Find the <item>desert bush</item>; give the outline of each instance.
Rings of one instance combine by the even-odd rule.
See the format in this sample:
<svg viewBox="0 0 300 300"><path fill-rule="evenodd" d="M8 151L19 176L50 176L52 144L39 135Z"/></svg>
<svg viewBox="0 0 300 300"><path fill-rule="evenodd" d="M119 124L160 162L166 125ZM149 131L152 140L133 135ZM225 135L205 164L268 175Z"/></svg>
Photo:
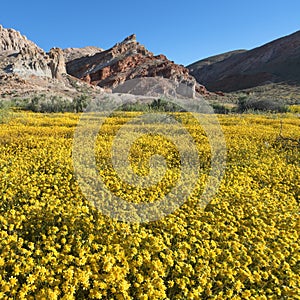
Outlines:
<svg viewBox="0 0 300 300"><path fill-rule="evenodd" d="M127 103L123 104L118 110L122 111L131 112L149 112L153 111L164 112L171 112L182 111L183 109L178 105L174 104L174 103L163 98L157 98L159 99L155 99L150 103L146 103L141 101L137 102ZM96 109L100 107L103 109L103 103L106 103L104 102L100 102L94 101L92 105L94 109ZM104 100L106 100L106 101L110 98Z"/></svg>
<svg viewBox="0 0 300 300"><path fill-rule="evenodd" d="M91 100L87 94L81 94L81 95L74 98L72 102L72 110L78 113L79 112L83 112L84 110L89 104Z"/></svg>
<svg viewBox="0 0 300 300"><path fill-rule="evenodd" d="M40 95L36 95L31 98L27 99L23 99L20 101L15 101L15 105L25 110L28 110L34 112L41 112L41 105L47 101L46 95L44 94L38 94Z"/></svg>
<svg viewBox="0 0 300 300"><path fill-rule="evenodd" d="M139 102L133 103L127 103L123 105L122 104L121 110L124 111L139 111L146 112L150 111L169 112L182 111L182 108L179 106L166 99L162 98L157 98L159 99L154 99L150 104L148 103Z"/></svg>
<svg viewBox="0 0 300 300"><path fill-rule="evenodd" d="M149 104L143 103L125 103L121 108L122 111L126 111L131 112L129 111L136 112L146 112L150 110L149 108Z"/></svg>
<svg viewBox="0 0 300 300"><path fill-rule="evenodd" d="M13 99L11 103L13 107L20 108L24 110L35 112L51 113L66 112L82 112L87 106L90 100L88 96L84 94L79 95L72 100L67 99L60 96L53 95L48 98L45 94L41 94L35 96L31 98L21 99Z"/></svg>
<svg viewBox="0 0 300 300"><path fill-rule="evenodd" d="M215 113L220 114L227 114L231 112L231 110L225 106L221 104L212 104L213 109Z"/></svg>
<svg viewBox="0 0 300 300"><path fill-rule="evenodd" d="M258 111L279 112L285 112L287 111L287 107L285 106L283 102L269 99L260 99L262 100L254 99L248 99L244 97L240 97L238 101L238 112L245 112L250 110L254 111Z"/></svg>
<svg viewBox="0 0 300 300"><path fill-rule="evenodd" d="M39 112L48 112L52 113L57 112L72 112L73 110L73 106L71 101L58 96L51 96L50 99L47 99L41 103L40 104L39 108Z"/></svg>
<svg viewBox="0 0 300 300"><path fill-rule="evenodd" d="M12 113L11 106L11 102L6 100L0 100L0 124L6 123L10 118Z"/></svg>
<svg viewBox="0 0 300 300"><path fill-rule="evenodd" d="M160 99L154 99L152 103L148 105L150 110L166 112L174 112L183 111L183 108L168 100L163 98L158 98Z"/></svg>

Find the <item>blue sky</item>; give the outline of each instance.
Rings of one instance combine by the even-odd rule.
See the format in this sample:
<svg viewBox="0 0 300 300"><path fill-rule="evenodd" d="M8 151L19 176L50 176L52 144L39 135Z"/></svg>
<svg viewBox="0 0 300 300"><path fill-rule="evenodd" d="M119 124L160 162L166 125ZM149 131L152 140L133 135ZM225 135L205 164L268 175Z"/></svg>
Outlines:
<svg viewBox="0 0 300 300"><path fill-rule="evenodd" d="M89 45L97 46L107 49L130 34L136 33L138 41L156 54L162 53L175 62L186 65L205 57L236 49L250 49L290 33L300 30L300 0L287 1L255 0L250 1L236 0L216 0L204 1L198 0L172 1L168 0L136 1L103 1L99 0L81 1L58 0L46 1L23 1L1 1L0 12L0 24L7 28L14 28L20 31L47 51L52 47L81 47Z"/></svg>

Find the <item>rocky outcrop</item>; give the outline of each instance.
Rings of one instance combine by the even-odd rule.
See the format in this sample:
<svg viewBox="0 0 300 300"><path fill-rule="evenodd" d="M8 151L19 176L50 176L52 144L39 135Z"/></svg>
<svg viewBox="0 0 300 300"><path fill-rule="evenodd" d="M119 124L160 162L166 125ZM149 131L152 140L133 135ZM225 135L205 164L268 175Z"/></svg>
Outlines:
<svg viewBox="0 0 300 300"><path fill-rule="evenodd" d="M91 46L86 46L88 47L78 48L69 48L63 49L64 56L66 63L73 60L84 57L88 56L92 56L96 54L97 53L104 51L102 48Z"/></svg>
<svg viewBox="0 0 300 300"><path fill-rule="evenodd" d="M195 78L190 75L188 69L169 60L163 55L155 55L137 42L135 35L128 36L124 41L105 51L96 47L74 48L69 48L62 50L59 48L53 48L47 54L35 44L17 31L12 29L4 29L1 25L0 30L0 74L9 74L16 75L24 79L28 79L33 76L54 79L62 82L66 82L67 73L93 86L102 87L106 90L110 90L122 85L123 92L134 92L130 84L125 86L124 83L134 79L145 78L154 78L156 80L140 81L141 87L148 86L137 90L143 91L148 95L155 94L159 91L163 91L164 95L173 95L178 94L185 97L195 97L196 94L203 94L207 93L206 89L201 85L196 82Z"/></svg>
<svg viewBox="0 0 300 300"><path fill-rule="evenodd" d="M42 76L51 77L51 70L49 69L48 62L46 55L43 51L36 47L32 47L24 46L20 51L11 56L11 63L6 69L7 72L17 74L24 78L33 75L38 76Z"/></svg>
<svg viewBox="0 0 300 300"><path fill-rule="evenodd" d="M203 60L188 66L192 75L200 82L206 86L210 91L222 91L229 92L258 86L271 83L275 83L300 84L300 30L294 33L266 44L260 47L247 51L232 52L227 55L225 54Z"/></svg>
<svg viewBox="0 0 300 300"><path fill-rule="evenodd" d="M50 60L48 64L50 68L51 72L52 78L61 79L63 74L66 74L66 67L64 55L63 51L59 48L52 48L48 54Z"/></svg>
<svg viewBox="0 0 300 300"><path fill-rule="evenodd" d="M62 50L58 48L54 48L47 54L35 44L17 31L12 29L4 29L1 25L0 30L0 73L9 73L16 74L24 78L28 78L30 76L42 76L57 79L61 79L63 74L66 74L65 62Z"/></svg>
<svg viewBox="0 0 300 300"><path fill-rule="evenodd" d="M173 81L178 85L186 85L192 93L192 95L182 95L189 97L194 97L196 93L206 93L206 89L202 85L198 84L194 78L189 74L189 70L182 65L178 65L168 59L163 55L155 55L137 42L135 35L131 35L122 42L117 44L110 49L89 57L84 57L67 62L67 72L72 75L94 85L106 88L115 88L129 80L146 77L159 77L168 79Z"/></svg>
<svg viewBox="0 0 300 300"><path fill-rule="evenodd" d="M37 47L34 43L30 41L23 35L19 32L13 29L5 29L1 24L0 26L0 52L5 51L14 51L18 52L22 50L25 47L37 48L41 50L41 49Z"/></svg>
<svg viewBox="0 0 300 300"><path fill-rule="evenodd" d="M148 96L153 97L159 97L163 95L167 97L181 98L179 97L191 98L195 97L195 91L189 87L185 84L176 82L172 80L161 77L140 77L142 78L137 78L125 81L124 83L119 85L114 89L113 88L113 93L117 93Z"/></svg>

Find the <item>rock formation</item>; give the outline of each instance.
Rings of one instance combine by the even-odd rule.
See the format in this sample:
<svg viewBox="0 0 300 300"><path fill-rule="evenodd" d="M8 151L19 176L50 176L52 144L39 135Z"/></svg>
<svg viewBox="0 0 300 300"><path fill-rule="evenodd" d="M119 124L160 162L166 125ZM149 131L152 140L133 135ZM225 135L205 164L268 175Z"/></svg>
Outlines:
<svg viewBox="0 0 300 300"><path fill-rule="evenodd" d="M78 95L78 89L83 88L92 92L97 93L100 89L91 86L76 78L70 76L66 74L64 54L62 50L58 48L53 48L47 53L40 48L34 43L14 29L4 29L0 24L0 98L21 97L29 97L41 93L49 95L54 95L70 99Z"/></svg>
<svg viewBox="0 0 300 300"><path fill-rule="evenodd" d="M101 91L100 87L109 92L114 91L120 93L140 93L150 96L154 95L179 96L193 98L198 94L207 94L205 87L197 83L194 77L190 75L188 69L169 60L163 54L155 55L137 42L135 35L129 36L122 42L105 51L98 47L68 48L63 50L59 48L53 48L47 53L14 29L4 29L1 25L0 30L0 71L1 83L6 84L14 79L16 88L26 84L32 89L39 87L44 90L51 87L60 86L59 90L75 88L71 85L72 77L89 85L96 91ZM1 90L5 93L10 92L2 86ZM133 79L138 79L133 86ZM142 80L144 77L151 80Z"/></svg>
<svg viewBox="0 0 300 300"><path fill-rule="evenodd" d="M61 79L61 76L66 73L64 56L62 50L58 48L54 48L47 54L35 44L17 31L12 29L4 29L1 25L0 30L0 73L9 73L16 74L24 78L34 75L35 76L43 76L56 79Z"/></svg>
<svg viewBox="0 0 300 300"><path fill-rule="evenodd" d="M186 85L192 93L192 94L182 96L194 97L197 92L202 94L206 93L206 89L202 85L198 84L194 78L189 74L189 70L182 65L178 65L168 59L163 55L155 55L149 51L142 45L137 42L135 35L131 35L122 42L117 44L110 49L96 54L92 56L80 58L67 62L67 72L72 75L94 85L106 88L115 88L129 80L146 77L159 77L171 80L178 85ZM185 90L181 89L182 93Z"/></svg>
<svg viewBox="0 0 300 300"><path fill-rule="evenodd" d="M69 48L63 49L63 51L66 63L73 60L84 57L88 56L92 56L96 54L97 53L104 51L102 48L91 46L85 46L87 47L79 48Z"/></svg>
<svg viewBox="0 0 300 300"><path fill-rule="evenodd" d="M63 74L66 74L66 67L64 55L63 51L59 48L52 48L48 54L50 60L48 64L50 68L51 72L52 78L61 79Z"/></svg>
<svg viewBox="0 0 300 300"><path fill-rule="evenodd" d="M1 26L3 25L0 25L0 52L5 51L20 51L25 47L39 48L34 44L34 43L28 40L25 36L21 35L21 33L13 29L6 29Z"/></svg>

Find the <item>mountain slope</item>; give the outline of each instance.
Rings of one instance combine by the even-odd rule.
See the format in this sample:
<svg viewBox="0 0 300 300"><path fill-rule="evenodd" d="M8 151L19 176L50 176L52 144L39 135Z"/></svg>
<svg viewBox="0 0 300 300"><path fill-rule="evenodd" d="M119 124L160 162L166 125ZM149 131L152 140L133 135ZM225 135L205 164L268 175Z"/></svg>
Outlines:
<svg viewBox="0 0 300 300"><path fill-rule="evenodd" d="M89 83L105 88L110 88L114 89L127 81L139 78L150 77L164 78L173 81L177 87L183 84L189 88L185 91L189 92L182 96L193 97L197 93L204 94L207 92L203 86L197 83L193 76L190 75L188 69L169 60L163 55L155 55L137 42L135 35L131 35L120 43L105 51L96 54L92 56L88 56L80 58L67 62L67 72L72 75ZM128 85L121 90L129 93L132 88ZM163 81L157 79L154 85L161 85ZM162 85L160 90L165 90ZM147 87L147 95L150 90ZM178 89L183 92L182 88ZM171 94L170 90L167 94Z"/></svg>
<svg viewBox="0 0 300 300"><path fill-rule="evenodd" d="M58 48L52 48L49 53L46 53L34 43L28 39L19 32L13 29L6 29L0 26L0 73L13 74L17 74L24 78L34 75L35 76L43 76L51 78L59 78L61 75L66 73L65 64L62 50Z"/></svg>
<svg viewBox="0 0 300 300"><path fill-rule="evenodd" d="M226 58L222 60L217 59L207 64L203 63L209 59L192 64L187 67L198 82L205 85L209 90L214 91L220 90L229 92L257 86L272 82L283 82L292 84L296 84L300 83L300 31L299 31L266 44L260 47L247 51L231 52L231 55L227 56L224 54Z"/></svg>
<svg viewBox="0 0 300 300"><path fill-rule="evenodd" d="M193 71L210 65L224 60L234 55L248 51L246 50L233 50L235 51L231 51L209 57L198 61L189 65L188 67L191 73Z"/></svg>
<svg viewBox="0 0 300 300"><path fill-rule="evenodd" d="M76 79L67 74L65 62L64 53L60 48L53 48L47 53L19 32L13 29L9 29L3 28L0 24L0 99L16 97L30 97L37 94L43 94L60 96L72 99L77 93L77 87L88 86L87 84ZM68 54L74 55L74 51L69 49Z"/></svg>
<svg viewBox="0 0 300 300"><path fill-rule="evenodd" d="M63 51L66 63L73 60L84 57L88 56L92 56L96 54L97 53L104 51L103 49L98 47L92 46L85 46L87 47L79 48L69 48L63 49Z"/></svg>

